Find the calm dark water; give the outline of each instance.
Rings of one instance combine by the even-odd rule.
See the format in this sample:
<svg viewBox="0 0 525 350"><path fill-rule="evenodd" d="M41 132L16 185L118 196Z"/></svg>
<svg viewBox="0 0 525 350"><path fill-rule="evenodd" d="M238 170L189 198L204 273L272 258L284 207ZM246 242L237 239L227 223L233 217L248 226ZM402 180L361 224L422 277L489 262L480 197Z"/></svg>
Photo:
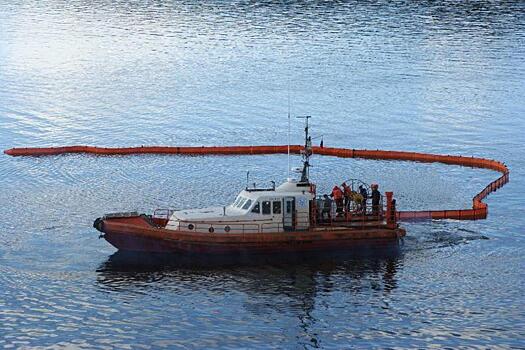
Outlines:
<svg viewBox="0 0 525 350"><path fill-rule="evenodd" d="M330 256L236 262L154 262L116 254L90 225L104 212L222 204L231 201L243 186L248 169L256 182L285 179L286 156L206 157L144 156L100 158L82 155L35 158L0 158L0 346L7 348L330 348L525 347L525 204L525 3L521 1L364 2L234 2L0 1L0 148L77 144L121 146L148 144L184 145L285 144L288 101L293 115L313 114L313 135L324 135L326 145L357 148L390 149L484 156L505 161L511 169L511 183L488 198L489 219L475 222L438 221L407 224L408 236L398 248ZM312 175L323 190L345 178L360 178L394 191L401 209L469 207L471 197L499 175L491 171L448 166L314 157ZM293 143L301 142L301 123L293 121Z"/></svg>

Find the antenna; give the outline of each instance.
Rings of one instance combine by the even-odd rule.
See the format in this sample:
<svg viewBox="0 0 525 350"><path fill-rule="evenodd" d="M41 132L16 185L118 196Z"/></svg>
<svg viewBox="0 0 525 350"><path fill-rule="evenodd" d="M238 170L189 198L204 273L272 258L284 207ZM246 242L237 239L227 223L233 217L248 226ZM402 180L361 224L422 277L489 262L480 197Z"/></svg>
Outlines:
<svg viewBox="0 0 525 350"><path fill-rule="evenodd" d="M249 173L251 172L247 171L246 176L246 190L248 190L249 186Z"/></svg>
<svg viewBox="0 0 525 350"><path fill-rule="evenodd" d="M301 119L305 119L305 140L304 149L302 153L303 159L303 168L301 178L301 182L305 183L309 183L309 157L311 156L312 152L311 142L312 140L311 136L309 136L309 119L312 117L308 115L309 116L298 116L297 118Z"/></svg>
<svg viewBox="0 0 525 350"><path fill-rule="evenodd" d="M288 143L287 152L287 174L288 180L290 177L290 133L291 125L290 127L291 122L290 109L290 85L289 83L288 90L288 140L287 145Z"/></svg>

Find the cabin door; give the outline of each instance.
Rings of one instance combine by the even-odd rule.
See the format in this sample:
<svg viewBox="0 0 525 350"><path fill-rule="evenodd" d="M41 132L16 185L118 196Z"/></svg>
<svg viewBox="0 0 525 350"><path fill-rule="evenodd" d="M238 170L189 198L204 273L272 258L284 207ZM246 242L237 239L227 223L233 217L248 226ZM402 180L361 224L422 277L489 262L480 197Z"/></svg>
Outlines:
<svg viewBox="0 0 525 350"><path fill-rule="evenodd" d="M295 206L295 197L285 197L284 200L283 223L283 227L285 231L291 231L295 230L296 215Z"/></svg>

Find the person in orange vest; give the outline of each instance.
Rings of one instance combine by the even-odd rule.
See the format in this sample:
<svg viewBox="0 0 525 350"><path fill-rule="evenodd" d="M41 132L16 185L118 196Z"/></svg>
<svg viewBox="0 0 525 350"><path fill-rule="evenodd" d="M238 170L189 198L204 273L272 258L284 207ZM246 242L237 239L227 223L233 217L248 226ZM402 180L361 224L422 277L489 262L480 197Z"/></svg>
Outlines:
<svg viewBox="0 0 525 350"><path fill-rule="evenodd" d="M342 185L341 185L343 189L344 201L344 207L347 212L348 212L350 208L350 204L352 199L352 190L344 181Z"/></svg>
<svg viewBox="0 0 525 350"><path fill-rule="evenodd" d="M336 185L334 187L330 196L333 197L334 200L336 204L337 209L336 210L337 216L341 216L343 211L343 199L344 195L342 190Z"/></svg>

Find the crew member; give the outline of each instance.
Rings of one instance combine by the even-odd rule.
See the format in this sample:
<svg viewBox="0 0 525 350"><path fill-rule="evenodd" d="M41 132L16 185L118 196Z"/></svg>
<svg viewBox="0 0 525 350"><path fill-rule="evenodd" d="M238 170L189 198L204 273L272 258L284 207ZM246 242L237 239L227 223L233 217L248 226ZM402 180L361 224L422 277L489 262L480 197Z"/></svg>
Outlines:
<svg viewBox="0 0 525 350"><path fill-rule="evenodd" d="M359 192L363 198L362 203L362 210L363 214L366 214L366 209L368 194L366 188L362 185L360 185L359 188Z"/></svg>
<svg viewBox="0 0 525 350"><path fill-rule="evenodd" d="M361 194L354 191L352 191L351 194L352 202L353 200L357 207L357 209L361 211L363 207L363 203L364 199L362 195Z"/></svg>
<svg viewBox="0 0 525 350"><path fill-rule="evenodd" d="M378 185L376 184L372 184L371 187L372 191L371 195L372 203L372 212L373 216L379 216L380 210L380 206L381 194L378 189Z"/></svg>
<svg viewBox="0 0 525 350"><path fill-rule="evenodd" d="M349 187L344 181L342 185L341 185L343 189L344 201L344 207L347 212L349 212L350 208L350 204L352 200L352 191L350 187Z"/></svg>
<svg viewBox="0 0 525 350"><path fill-rule="evenodd" d="M321 215L321 220L323 221L327 220L325 218L325 216L329 222L331 219L331 213L332 201L327 194L324 194L323 199L323 203Z"/></svg>
<svg viewBox="0 0 525 350"><path fill-rule="evenodd" d="M336 203L337 210L336 208L336 210L337 216L341 216L343 211L343 191L336 185L334 187L330 196L333 197L333 198Z"/></svg>

